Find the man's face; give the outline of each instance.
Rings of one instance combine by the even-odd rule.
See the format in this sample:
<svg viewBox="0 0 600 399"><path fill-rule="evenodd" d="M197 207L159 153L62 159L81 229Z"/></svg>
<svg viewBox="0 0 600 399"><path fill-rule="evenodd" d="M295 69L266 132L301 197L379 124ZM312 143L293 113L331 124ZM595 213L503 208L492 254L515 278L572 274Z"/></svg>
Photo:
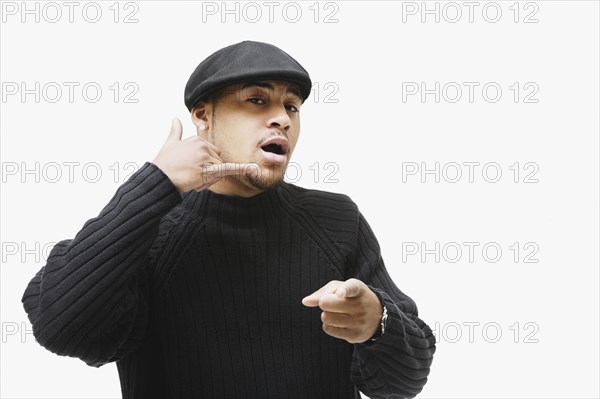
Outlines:
<svg viewBox="0 0 600 399"><path fill-rule="evenodd" d="M261 167L258 176L247 173L236 179L228 179L230 184L242 184L247 189L265 190L280 184L283 180L286 169L298 139L300 128L299 112L302 102L298 86L290 82L270 80L262 80L228 86L215 104L208 102L204 105L204 120L208 127L206 139L216 145L221 151L220 156L223 162L242 163L256 163ZM196 108L191 111L195 121L199 121L200 114Z"/></svg>

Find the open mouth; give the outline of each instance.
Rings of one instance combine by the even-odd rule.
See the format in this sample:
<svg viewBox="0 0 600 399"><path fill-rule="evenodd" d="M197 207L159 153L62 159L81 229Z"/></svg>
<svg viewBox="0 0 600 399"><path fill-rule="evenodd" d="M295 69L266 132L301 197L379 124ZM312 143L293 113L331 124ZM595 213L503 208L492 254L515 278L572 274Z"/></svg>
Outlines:
<svg viewBox="0 0 600 399"><path fill-rule="evenodd" d="M269 144L262 147L261 148L263 151L276 154L281 155L285 154L285 151L283 150L282 146L278 144L272 143L273 144Z"/></svg>
<svg viewBox="0 0 600 399"><path fill-rule="evenodd" d="M285 137L279 136L273 136L268 139L262 143L261 150L262 156L269 164L273 164L282 165L286 163L288 157L289 147L289 141Z"/></svg>

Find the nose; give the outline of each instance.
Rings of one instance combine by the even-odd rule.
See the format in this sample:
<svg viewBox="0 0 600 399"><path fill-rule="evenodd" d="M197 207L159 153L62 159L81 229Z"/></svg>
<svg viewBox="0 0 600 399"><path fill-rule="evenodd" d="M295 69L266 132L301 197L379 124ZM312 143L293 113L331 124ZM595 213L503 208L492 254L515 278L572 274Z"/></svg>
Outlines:
<svg viewBox="0 0 600 399"><path fill-rule="evenodd" d="M272 107L272 111L269 116L267 124L269 128L276 127L280 130L284 130L285 131L289 130L291 124L291 120L286 109L284 105L278 104Z"/></svg>

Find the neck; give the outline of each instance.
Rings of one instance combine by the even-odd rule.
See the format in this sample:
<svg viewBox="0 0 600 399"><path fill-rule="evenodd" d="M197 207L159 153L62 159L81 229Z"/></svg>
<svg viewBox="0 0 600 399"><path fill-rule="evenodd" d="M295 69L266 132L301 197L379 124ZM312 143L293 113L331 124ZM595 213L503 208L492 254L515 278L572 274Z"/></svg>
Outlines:
<svg viewBox="0 0 600 399"><path fill-rule="evenodd" d="M184 194L183 199L184 206L193 214L197 214L200 220L207 225L214 226L219 226L226 229L230 227L244 228L261 226L267 228L273 221L282 216L279 195L281 187L270 189L249 197L245 197L234 195L222 194L214 190L212 186L207 189L197 192L193 190Z"/></svg>

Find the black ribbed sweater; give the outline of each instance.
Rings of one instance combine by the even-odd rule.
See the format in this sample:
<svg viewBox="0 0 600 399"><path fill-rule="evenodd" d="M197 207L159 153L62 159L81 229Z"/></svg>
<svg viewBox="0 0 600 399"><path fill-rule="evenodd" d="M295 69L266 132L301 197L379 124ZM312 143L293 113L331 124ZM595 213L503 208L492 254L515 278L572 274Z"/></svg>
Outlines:
<svg viewBox="0 0 600 399"><path fill-rule="evenodd" d="M27 286L22 299L37 341L55 354L80 358L88 365L98 367L116 360L124 398L360 398L357 388L370 398L393 398L414 397L426 383L435 349L435 339L430 328L418 316L415 302L399 290L386 271L377 240L354 202L347 195L303 188L287 183L249 198L222 195L206 189L180 194L169 178L155 165L147 162L123 184L98 216L87 221L74 238L57 242L44 265ZM322 329L319 307L307 308L300 300L332 280L344 281L353 277L364 281L387 307L389 315L385 332L378 340L355 344L327 335Z"/></svg>

